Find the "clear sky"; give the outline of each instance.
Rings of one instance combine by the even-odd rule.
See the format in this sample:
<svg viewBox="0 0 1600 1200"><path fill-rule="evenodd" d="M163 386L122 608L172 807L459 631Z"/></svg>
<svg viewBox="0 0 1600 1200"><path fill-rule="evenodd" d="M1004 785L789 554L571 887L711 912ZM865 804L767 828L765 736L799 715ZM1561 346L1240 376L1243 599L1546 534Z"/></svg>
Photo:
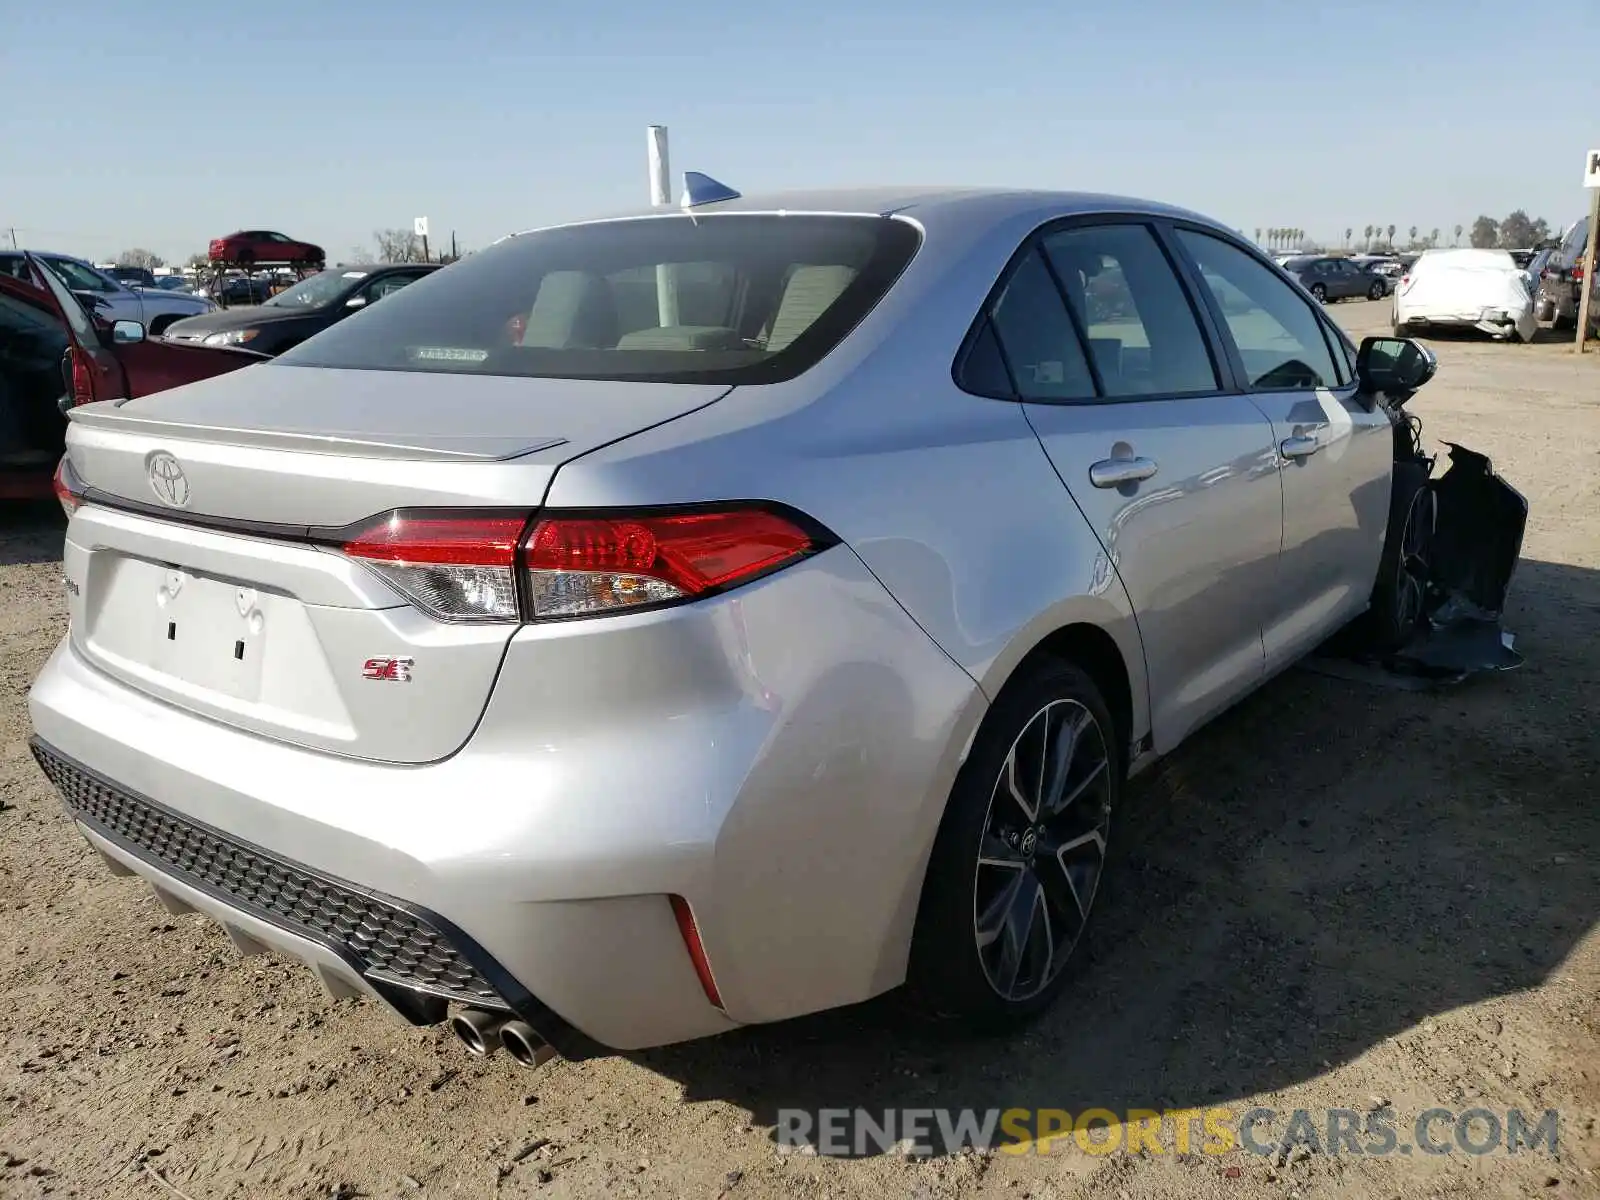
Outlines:
<svg viewBox="0 0 1600 1200"><path fill-rule="evenodd" d="M1300 0L1112 0L1104 3L859 0L749 3L623 0L279 0L261 5L83 0L53 5L6 0L0 36L0 240L13 225L22 244L102 258L136 245L178 260L234 228L267 227L323 244L335 259L371 242L372 230L430 216L435 245L453 229L468 248L517 229L634 206L648 199L644 126L670 126L672 171L704 170L743 190L863 183L976 183L1117 191L1189 205L1245 229L1288 224L1334 240L1369 223L1444 230L1520 206L1563 227L1583 212L1582 154L1600 143L1600 0L1545 0L1520 8L1486 0Z"/></svg>

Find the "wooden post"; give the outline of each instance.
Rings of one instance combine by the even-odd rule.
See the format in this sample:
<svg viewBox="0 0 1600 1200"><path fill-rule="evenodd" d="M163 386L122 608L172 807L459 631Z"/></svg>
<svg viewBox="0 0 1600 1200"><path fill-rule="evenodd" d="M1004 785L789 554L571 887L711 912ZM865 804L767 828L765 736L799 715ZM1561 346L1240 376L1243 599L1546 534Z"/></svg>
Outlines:
<svg viewBox="0 0 1600 1200"><path fill-rule="evenodd" d="M1577 323L1576 354L1585 353L1591 298L1594 293L1597 243L1600 243L1600 186L1591 186L1586 248L1582 257L1583 277L1581 281Z"/></svg>
<svg viewBox="0 0 1600 1200"><path fill-rule="evenodd" d="M429 251L428 237L425 233L422 237L422 241L423 263L431 262Z"/></svg>

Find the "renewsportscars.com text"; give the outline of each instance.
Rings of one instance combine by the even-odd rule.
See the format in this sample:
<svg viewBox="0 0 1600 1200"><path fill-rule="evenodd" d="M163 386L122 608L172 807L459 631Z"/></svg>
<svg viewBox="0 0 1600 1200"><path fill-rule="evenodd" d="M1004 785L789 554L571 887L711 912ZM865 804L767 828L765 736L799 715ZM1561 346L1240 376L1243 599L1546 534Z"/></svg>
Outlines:
<svg viewBox="0 0 1600 1200"><path fill-rule="evenodd" d="M1132 1109L1119 1114L1108 1109L953 1109L947 1108L779 1110L776 1129L778 1147L837 1157L857 1157L900 1150L929 1154L952 1154L968 1148L1018 1154L1075 1151L1095 1155L1126 1153L1222 1155L1237 1150L1268 1157L1302 1146L1317 1154L1376 1156L1557 1153L1560 1115L1555 1109L1530 1114L1516 1108L1426 1109L1405 1121L1389 1106L1363 1112L1347 1108L1278 1110L1258 1107L1241 1110L1224 1107L1166 1110Z"/></svg>

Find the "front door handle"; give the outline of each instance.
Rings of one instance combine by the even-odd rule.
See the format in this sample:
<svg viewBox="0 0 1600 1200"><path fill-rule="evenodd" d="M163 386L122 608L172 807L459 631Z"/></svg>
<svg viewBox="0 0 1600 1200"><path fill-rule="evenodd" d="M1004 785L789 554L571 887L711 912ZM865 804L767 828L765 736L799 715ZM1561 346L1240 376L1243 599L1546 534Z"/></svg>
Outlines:
<svg viewBox="0 0 1600 1200"><path fill-rule="evenodd" d="M1141 457L1113 458L1094 462L1089 469L1089 480L1095 488L1109 489L1146 480L1157 474L1158 464L1153 460Z"/></svg>
<svg viewBox="0 0 1600 1200"><path fill-rule="evenodd" d="M1314 436L1295 436L1284 439L1280 444L1280 451L1285 458L1293 460L1304 459L1317 452L1321 447L1320 441Z"/></svg>

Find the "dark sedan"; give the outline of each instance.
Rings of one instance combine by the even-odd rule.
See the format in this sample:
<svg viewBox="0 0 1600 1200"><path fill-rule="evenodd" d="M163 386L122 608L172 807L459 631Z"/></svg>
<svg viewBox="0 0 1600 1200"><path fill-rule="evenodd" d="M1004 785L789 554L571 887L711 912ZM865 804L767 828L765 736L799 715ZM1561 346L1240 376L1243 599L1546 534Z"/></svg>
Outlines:
<svg viewBox="0 0 1600 1200"><path fill-rule="evenodd" d="M1287 260L1283 265L1285 270L1296 277L1318 301L1329 302L1350 298L1381 299L1393 288L1391 281L1344 258L1304 256Z"/></svg>
<svg viewBox="0 0 1600 1200"><path fill-rule="evenodd" d="M392 264L330 269L313 275L258 305L233 308L175 322L164 331L167 339L211 346L237 346L268 355L280 354L340 320L440 268L438 264Z"/></svg>

